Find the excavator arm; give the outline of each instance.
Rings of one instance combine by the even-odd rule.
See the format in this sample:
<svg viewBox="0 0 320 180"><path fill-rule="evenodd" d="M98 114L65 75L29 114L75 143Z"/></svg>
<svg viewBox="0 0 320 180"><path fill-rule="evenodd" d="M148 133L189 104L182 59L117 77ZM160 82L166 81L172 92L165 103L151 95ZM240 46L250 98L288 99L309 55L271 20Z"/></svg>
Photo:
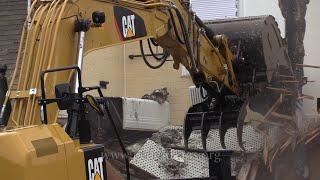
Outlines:
<svg viewBox="0 0 320 180"><path fill-rule="evenodd" d="M289 65L275 62L263 64L271 56L264 56L263 51L267 46L270 54L282 47L282 38L270 36L269 32L261 34L269 38L269 44L256 47L255 51L262 52L257 59L246 59L248 54L253 52L248 48L241 46L241 42L250 46L250 38L241 40L244 36L238 37L229 41L222 28L216 29L207 27L192 11L187 3L181 0L34 0L28 13L27 20L24 25L16 65L1 113L1 125L6 125L8 130L0 134L0 142L8 147L0 152L0 157L6 161L0 161L0 165L9 167L3 173L8 179L75 179L96 178L91 167L100 165L101 157L91 155L101 153L101 146L85 145L90 142L90 127L84 116L84 108L83 103L89 103L97 110L98 114L103 114L92 98L84 97L83 92L91 90L97 90L99 88L82 87L80 72L82 68L83 56L95 50L106 47L140 41L142 56L145 60L142 40L146 40L162 47L165 55L160 59L164 62L167 56L171 55L174 61L173 68L178 69L181 64L189 71L194 84L202 90L207 92L203 102L190 107L185 119L184 130L184 139L187 150L189 136L193 130L201 130L204 150L206 147L206 139L210 129L219 128L221 144L225 149L224 137L228 128L237 126L239 130L238 137L242 150L242 132L243 120L245 115L244 110L248 103L246 99L250 94L254 85L257 80L256 66L265 65L258 81L270 83L273 77L274 65L285 66ZM82 113L76 129L80 131L68 135L56 124L59 109L68 109L69 102L73 99ZM22 173L26 167L32 169L29 174L24 172L22 176L10 173L10 167L19 167ZM13 106L8 122L2 117L6 117L8 101L12 102ZM59 178L53 174L44 174L53 168L61 173ZM69 84L75 81L75 94L69 96L71 87L65 83ZM72 166L81 171L87 169L86 175L75 171ZM19 158L25 160L22 165L16 163ZM231 52L230 41L237 51ZM81 146L74 138L80 137ZM38 174L32 167L37 168L42 173ZM262 37L258 32L255 40ZM265 72L269 73L267 81L265 77ZM86 161L86 166L82 165L80 161ZM240 30L248 27L239 25ZM211 22L210 26L221 23ZM251 63L262 59L261 63ZM251 70L243 73L241 69ZM280 51L273 54L280 54L285 51ZM102 167L98 174L102 175ZM271 35L279 32L272 31ZM30 163L29 159L37 163ZM276 44L272 41L277 38ZM13 145L9 142L18 142ZM273 48L278 43L279 47ZM292 74L281 74L288 76ZM39 166L44 163L48 165ZM103 96L100 90L99 95ZM279 61L283 60L282 56Z"/></svg>

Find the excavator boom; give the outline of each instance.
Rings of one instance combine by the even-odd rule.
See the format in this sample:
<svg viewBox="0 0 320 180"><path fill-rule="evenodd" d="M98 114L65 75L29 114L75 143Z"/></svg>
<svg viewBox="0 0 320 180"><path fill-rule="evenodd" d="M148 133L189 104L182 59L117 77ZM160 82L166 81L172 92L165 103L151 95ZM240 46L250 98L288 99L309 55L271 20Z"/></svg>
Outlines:
<svg viewBox="0 0 320 180"><path fill-rule="evenodd" d="M107 102L101 101L96 102L93 97L83 94L92 90L98 90L100 97L104 97L99 87L83 87L81 81L81 72L83 61L83 56L95 50L116 45L139 41L142 57L148 66L155 69L160 67L169 55L174 59L173 68L178 69L181 64L188 70L195 85L207 92L203 102L192 106L187 113L184 126L185 144L187 149L189 136L193 130L201 129L204 150L206 137L211 128L220 128L221 146L225 148L224 136L228 128L237 126L241 130L243 123L244 116L242 111L249 94L258 89L252 88L258 80L263 85L272 81L274 73L270 73L271 64L274 71L275 65L269 62L270 57L262 55L251 58L249 53L255 53L245 48L253 40L237 37L235 31L240 30L246 31L245 26L232 24L233 29L224 31L218 22L209 22L209 27L199 19L184 0L46 0L33 0L23 30L16 65L1 113L0 122L5 128L0 134L0 143L6 146L0 150L0 166L5 168L1 168L0 173L6 179L73 179L105 179L106 175L104 171L105 163L101 154L103 150L100 145L91 144L90 123L85 117L85 104L90 104L99 115L104 115L98 104L102 104L108 110ZM143 40L148 40L149 49L152 44L163 47L164 56L153 56L162 62L159 66L153 66L149 64L144 55ZM65 130L56 124L59 110L65 110L78 115L70 117ZM268 37L269 45L278 49L283 47L281 40L274 42L274 33L278 39L278 31L271 31L262 37ZM246 63L253 64L249 72L240 72ZM10 169L19 168L20 174L13 173ZM261 68L254 61L264 63L265 68ZM10 114L9 110L9 102L14 105ZM254 40L261 38L258 33ZM291 65L279 63L284 66L288 67ZM238 135L241 142L241 131ZM124 145L120 143L125 153ZM257 47L254 51L261 51ZM261 49L266 48L264 43ZM269 55L274 52L270 50ZM129 165L127 160L127 170ZM17 83L16 87L12 86Z"/></svg>

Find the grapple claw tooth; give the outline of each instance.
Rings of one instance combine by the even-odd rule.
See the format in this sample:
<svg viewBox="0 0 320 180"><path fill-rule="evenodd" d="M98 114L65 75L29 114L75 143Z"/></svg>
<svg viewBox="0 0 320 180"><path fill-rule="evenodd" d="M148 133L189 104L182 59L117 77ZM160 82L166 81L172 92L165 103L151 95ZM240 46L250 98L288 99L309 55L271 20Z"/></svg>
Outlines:
<svg viewBox="0 0 320 180"><path fill-rule="evenodd" d="M243 141L241 139L240 142L238 138L238 143L240 148L244 151L246 151L245 146L244 148Z"/></svg>
<svg viewBox="0 0 320 180"><path fill-rule="evenodd" d="M244 147L242 138L243 128L243 124L238 123L237 128L237 138L239 147L244 151L246 151L246 149Z"/></svg>
<svg viewBox="0 0 320 180"><path fill-rule="evenodd" d="M237 120L237 138L239 146L243 151L246 151L245 147L244 147L242 138L244 122L247 112L247 110L246 109L249 102L250 101L245 101L240 109L239 114Z"/></svg>
<svg viewBox="0 0 320 180"><path fill-rule="evenodd" d="M221 113L219 121L219 129L220 143L222 148L225 149L226 149L225 138L225 137L227 130L224 124L223 123L223 113Z"/></svg>
<svg viewBox="0 0 320 180"><path fill-rule="evenodd" d="M193 127L191 120L188 115L186 115L185 120L183 132L184 136L184 146L186 151L188 148L188 141L192 132L193 128L192 130L192 125Z"/></svg>
<svg viewBox="0 0 320 180"><path fill-rule="evenodd" d="M243 126L241 127L238 126L237 129L237 138L239 147L244 151L246 151L246 150L243 144L242 136L243 130Z"/></svg>
<svg viewBox="0 0 320 180"><path fill-rule="evenodd" d="M208 119L206 117L207 113L203 113L202 115L201 124L201 133L202 145L204 150L207 150L207 146L206 142L208 133L209 133L210 127L210 121L208 121Z"/></svg>
<svg viewBox="0 0 320 180"><path fill-rule="evenodd" d="M220 132L220 143L222 148L225 149L226 149L225 138L226 130L224 133L223 131L225 130L221 131Z"/></svg>
<svg viewBox="0 0 320 180"><path fill-rule="evenodd" d="M206 139L202 139L202 142L203 150L207 151L205 150L207 150L206 143Z"/></svg>

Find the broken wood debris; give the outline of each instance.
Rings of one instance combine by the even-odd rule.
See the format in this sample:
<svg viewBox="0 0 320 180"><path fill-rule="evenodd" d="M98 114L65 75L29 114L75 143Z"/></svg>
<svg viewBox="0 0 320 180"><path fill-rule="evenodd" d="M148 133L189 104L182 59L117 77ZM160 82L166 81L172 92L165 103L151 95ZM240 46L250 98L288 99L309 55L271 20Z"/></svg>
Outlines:
<svg viewBox="0 0 320 180"><path fill-rule="evenodd" d="M320 66L311 65L301 64L296 64L297 67L306 68L311 68L320 69Z"/></svg>
<svg viewBox="0 0 320 180"><path fill-rule="evenodd" d="M266 89L277 92L282 93L293 94L293 92L287 89L282 88L270 87L266 87Z"/></svg>

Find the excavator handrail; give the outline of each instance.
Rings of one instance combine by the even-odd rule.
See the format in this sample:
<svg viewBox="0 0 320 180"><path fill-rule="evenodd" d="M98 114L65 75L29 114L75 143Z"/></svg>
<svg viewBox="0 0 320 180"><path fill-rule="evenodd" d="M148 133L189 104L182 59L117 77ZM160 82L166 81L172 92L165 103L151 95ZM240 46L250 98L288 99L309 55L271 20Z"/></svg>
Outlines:
<svg viewBox="0 0 320 180"><path fill-rule="evenodd" d="M66 66L68 67L55 68L42 71L40 76L41 78L41 97L44 101L46 99L45 84L45 74L52 73L50 72L55 72L71 70L76 70L77 72L77 73L79 84L78 91L81 98L82 96L83 89L82 84L81 71L79 67L77 66ZM44 124L48 124L47 109L47 104L45 103L42 104L43 110L43 116L42 123Z"/></svg>

